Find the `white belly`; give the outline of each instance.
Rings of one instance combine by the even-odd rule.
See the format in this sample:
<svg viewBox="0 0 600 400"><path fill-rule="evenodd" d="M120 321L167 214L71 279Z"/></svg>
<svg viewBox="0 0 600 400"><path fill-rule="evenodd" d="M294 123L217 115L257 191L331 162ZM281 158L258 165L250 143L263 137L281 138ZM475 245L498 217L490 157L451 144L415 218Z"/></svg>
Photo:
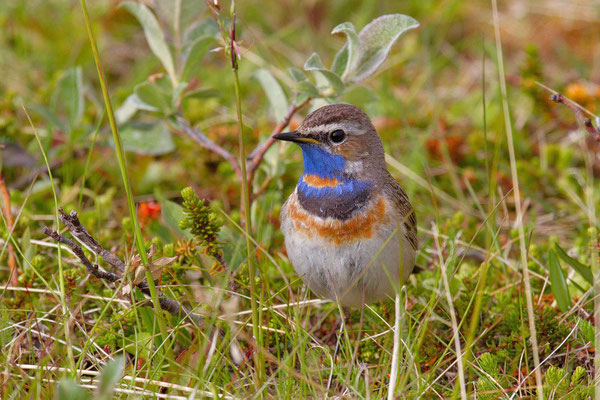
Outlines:
<svg viewBox="0 0 600 400"><path fill-rule="evenodd" d="M308 224L299 226L298 218L288 212L289 203L282 211L282 231L285 236L285 242L288 256L293 267L310 289L320 296L340 301L343 306L358 307L362 304L377 301L389 296L393 296L396 288L408 278L414 266L415 252L406 238L403 224L396 218L386 218L371 228L371 234L350 238L340 241L318 234L318 228L311 228L311 224L327 225L333 222L317 217L309 217L315 219ZM288 203L297 201L293 194Z"/></svg>

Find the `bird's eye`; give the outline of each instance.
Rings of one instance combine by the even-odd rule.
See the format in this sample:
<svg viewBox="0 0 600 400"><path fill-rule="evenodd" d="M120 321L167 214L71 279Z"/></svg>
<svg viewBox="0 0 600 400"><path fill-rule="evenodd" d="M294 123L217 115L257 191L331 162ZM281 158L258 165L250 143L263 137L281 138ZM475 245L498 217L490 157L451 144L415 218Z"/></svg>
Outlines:
<svg viewBox="0 0 600 400"><path fill-rule="evenodd" d="M340 129L331 132L330 137L331 142L338 144L342 142L346 137L346 135L344 131Z"/></svg>

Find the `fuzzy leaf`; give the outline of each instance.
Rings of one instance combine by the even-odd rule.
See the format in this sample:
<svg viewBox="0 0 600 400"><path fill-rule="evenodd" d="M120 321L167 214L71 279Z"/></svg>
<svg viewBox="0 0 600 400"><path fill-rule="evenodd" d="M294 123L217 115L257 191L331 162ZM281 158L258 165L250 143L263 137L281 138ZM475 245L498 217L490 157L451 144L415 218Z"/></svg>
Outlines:
<svg viewBox="0 0 600 400"><path fill-rule="evenodd" d="M141 3L130 1L126 1L120 4L123 7L136 17L142 26L145 34L146 39L152 52L158 57L173 82L176 80L175 69L173 59L170 51L165 39L165 36L155 16L148 7Z"/></svg>
<svg viewBox="0 0 600 400"><path fill-rule="evenodd" d="M207 36L196 39L196 40L187 48L183 55L183 67L181 75L181 81L188 81L190 78L199 67L200 63L215 41L213 37Z"/></svg>
<svg viewBox="0 0 600 400"><path fill-rule="evenodd" d="M171 134L165 122L149 123L138 123L129 123L120 129L124 148L129 151L132 151L138 154L149 155L158 155L168 153L176 149Z"/></svg>
<svg viewBox="0 0 600 400"><path fill-rule="evenodd" d="M287 98L283 90L278 82L268 70L261 68L255 72L254 76L260 83L269 101L271 110L276 120L279 121L283 119L287 113L289 108Z"/></svg>
<svg viewBox="0 0 600 400"><path fill-rule="evenodd" d="M164 16L162 20L166 21L174 34L177 30L184 32L188 26L201 16L206 7L206 2L195 0L160 0L152 3L155 7L156 11L158 15ZM179 12L176 11L179 7Z"/></svg>
<svg viewBox="0 0 600 400"><path fill-rule="evenodd" d="M63 111L67 118L69 127L72 129L79 125L83 116L84 110L83 85L82 78L82 71L81 67L77 67L66 70L58 81L51 98L52 107L55 112Z"/></svg>
<svg viewBox="0 0 600 400"><path fill-rule="evenodd" d="M347 53L345 67L341 75L343 79L345 78L355 70L358 64L361 54L361 43L353 25L351 22L346 22L337 26L332 30L331 34L343 33L347 36L346 52ZM341 74L336 70L342 69L338 66L334 72ZM335 59L338 59L337 54ZM334 65L336 64L334 58ZM341 64L341 59L339 61Z"/></svg>
<svg viewBox="0 0 600 400"><path fill-rule="evenodd" d="M343 75L348 63L348 47L346 43L337 53L332 64L331 71L339 76Z"/></svg>
<svg viewBox="0 0 600 400"><path fill-rule="evenodd" d="M109 400L111 399L115 388L121 379L125 365L125 359L121 354L106 364L102 370L100 377L100 383L97 394L95 398L102 400Z"/></svg>
<svg viewBox="0 0 600 400"><path fill-rule="evenodd" d="M158 111L158 109L149 105L144 102L134 93L127 97L127 98L123 104L116 110L115 115L118 124L123 124L130 120L134 116L136 112L140 110L151 111Z"/></svg>
<svg viewBox="0 0 600 400"><path fill-rule="evenodd" d="M140 100L148 106L156 109L166 115L169 115L172 111L172 101L173 89L167 79L159 79L153 82L148 81L143 82L135 86L134 92Z"/></svg>
<svg viewBox="0 0 600 400"><path fill-rule="evenodd" d="M577 272L591 285L593 284L593 275L589 267L581 263L577 260L571 257L555 242L555 248L558 255L561 259L569 265Z"/></svg>
<svg viewBox="0 0 600 400"><path fill-rule="evenodd" d="M91 398L91 394L84 388L72 380L67 378L64 378L59 381L58 385L58 389L56 395L56 400L87 400Z"/></svg>
<svg viewBox="0 0 600 400"><path fill-rule="evenodd" d="M295 67L291 67L290 69L289 67L289 73L292 78L295 82L302 82L307 80L307 77L305 73L299 69Z"/></svg>
<svg viewBox="0 0 600 400"><path fill-rule="evenodd" d="M418 27L419 23L411 17L400 14L392 14L379 17L372 21L364 27L358 35L361 47L361 55L356 68L349 78L352 82L360 82L372 75L385 60L392 46L402 33L410 29Z"/></svg>
<svg viewBox="0 0 600 400"><path fill-rule="evenodd" d="M345 86L343 82L340 77L336 74L326 69L317 53L313 53L306 62L304 66L304 70L314 72L316 77L318 86L328 86L338 92L343 90Z"/></svg>
<svg viewBox="0 0 600 400"><path fill-rule="evenodd" d="M551 285L551 289L557 302L559 309L563 312L568 311L571 305L569 292L564 275L554 250L550 250L549 257L549 277Z"/></svg>

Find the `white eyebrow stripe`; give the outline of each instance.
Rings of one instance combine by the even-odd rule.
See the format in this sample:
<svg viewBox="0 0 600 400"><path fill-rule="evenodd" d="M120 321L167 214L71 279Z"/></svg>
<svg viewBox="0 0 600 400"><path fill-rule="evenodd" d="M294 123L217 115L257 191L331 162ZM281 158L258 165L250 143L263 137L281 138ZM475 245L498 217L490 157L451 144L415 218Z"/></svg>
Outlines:
<svg viewBox="0 0 600 400"><path fill-rule="evenodd" d="M360 128L360 124L352 121L348 121L343 123L332 123L309 127L301 129L301 133L305 134L322 133L322 132L327 133L335 131L333 130L341 129L349 133L356 135L363 135L366 131Z"/></svg>

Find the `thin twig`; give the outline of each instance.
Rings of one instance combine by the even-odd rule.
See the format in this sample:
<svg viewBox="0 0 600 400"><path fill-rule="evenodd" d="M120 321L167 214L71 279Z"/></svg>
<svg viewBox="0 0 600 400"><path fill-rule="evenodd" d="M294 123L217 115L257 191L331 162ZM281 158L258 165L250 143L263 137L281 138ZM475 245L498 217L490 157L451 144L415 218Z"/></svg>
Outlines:
<svg viewBox="0 0 600 400"><path fill-rule="evenodd" d="M125 263L118 257L112 253L104 249L95 238L92 237L83 225L79 221L76 211L72 210L70 214L66 214L62 208L59 208L59 217L61 221L77 239L86 244L91 250L102 258L111 265L123 273L126 269Z"/></svg>
<svg viewBox="0 0 600 400"><path fill-rule="evenodd" d="M590 133L592 137L596 142L600 143L600 127L594 127L592 121L588 118L584 117L582 110L571 100L567 98L563 95L559 93L555 93L550 96L550 100L551 100L557 103L563 104L569 108L575 115L577 120L585 126L586 130Z"/></svg>
<svg viewBox="0 0 600 400"><path fill-rule="evenodd" d="M249 156L248 171L248 180L250 186L254 176L254 174L260 163L263 159L266 152L275 142L273 136L283 131L287 126L296 112L307 104L311 99L309 98L298 105L293 104L289 107L288 111L281 121L276 126L268 139L256 147Z"/></svg>
<svg viewBox="0 0 600 400"><path fill-rule="evenodd" d="M188 120L181 116L177 116L177 122L182 131L198 143L202 147L220 156L230 163L236 174L239 180L241 180L241 171L239 163L236 157L231 153L216 143L211 140L199 129L191 127Z"/></svg>
<svg viewBox="0 0 600 400"><path fill-rule="evenodd" d="M73 240L61 235L57 232L52 230L47 227L43 228L45 234L58 242L69 246L84 265L88 273L100 279L106 280L113 283L119 281L122 277L121 275L99 269L98 265L92 263L85 255L81 247L74 242Z"/></svg>
<svg viewBox="0 0 600 400"><path fill-rule="evenodd" d="M289 107L288 111L281 121L276 125L268 139L257 145L248 157L247 168L247 181L249 186L251 186L256 170L262 161L266 153L275 142L273 136L283 131L289 124L296 112L310 102L310 97L298 105L293 104ZM239 161L234 155L210 139L199 129L191 127L189 121L181 115L176 118L178 127L187 135L195 141L202 147L218 155L227 161L231 165L240 182L242 173Z"/></svg>
<svg viewBox="0 0 600 400"><path fill-rule="evenodd" d="M72 234L91 248L93 252L100 256L107 262L122 271L125 271L125 264L115 255L105 250L88 232L81 224L74 210L68 215L60 208L60 217L62 222L68 227ZM85 266L88 273L94 277L114 283L123 279L123 275L107 271L102 270L88 259L82 249L75 241L64 236L44 226L44 233L56 241L64 244L70 247L81 262ZM161 292L157 291L158 298L161 308L175 316L189 319L198 325L202 323L202 317L193 313L179 302L168 297ZM144 281L136 285L144 295L150 295L148 283Z"/></svg>

